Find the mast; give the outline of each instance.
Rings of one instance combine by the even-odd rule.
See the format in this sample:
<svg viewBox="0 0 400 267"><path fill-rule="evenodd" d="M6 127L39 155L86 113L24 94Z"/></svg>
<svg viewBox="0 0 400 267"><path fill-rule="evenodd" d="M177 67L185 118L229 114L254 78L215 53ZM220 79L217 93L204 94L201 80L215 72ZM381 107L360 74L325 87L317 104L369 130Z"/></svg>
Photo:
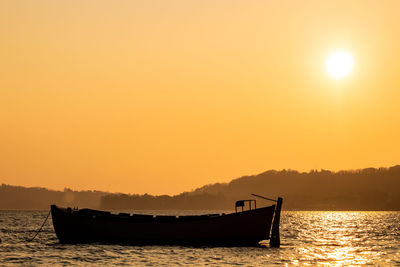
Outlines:
<svg viewBox="0 0 400 267"><path fill-rule="evenodd" d="M280 196L277 201L274 217L273 222L271 233L270 242L270 247L277 248L281 247L280 246L280 236L279 231L280 219L280 215L282 204L283 199Z"/></svg>

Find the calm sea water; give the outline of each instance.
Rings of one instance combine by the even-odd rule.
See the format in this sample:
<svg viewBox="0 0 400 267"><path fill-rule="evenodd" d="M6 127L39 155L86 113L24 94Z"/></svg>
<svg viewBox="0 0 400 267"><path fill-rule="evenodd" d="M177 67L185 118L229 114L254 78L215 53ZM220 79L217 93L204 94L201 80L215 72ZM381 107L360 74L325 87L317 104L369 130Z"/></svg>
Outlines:
<svg viewBox="0 0 400 267"><path fill-rule="evenodd" d="M250 266L273 265L311 265L330 266L353 265L381 265L400 266L400 212L283 212L281 228L281 248L277 249L258 247L244 248L202 247L198 248L175 246L129 246L96 244L74 245L65 245L59 244L52 227L50 217L43 230L33 242L27 241L41 225L48 212L40 211L0 211L0 237L2 241L0 245L0 266L15 265L94 265L98 266L115 265L153 266L189 265L202 266L209 265L213 266L234 265Z"/></svg>

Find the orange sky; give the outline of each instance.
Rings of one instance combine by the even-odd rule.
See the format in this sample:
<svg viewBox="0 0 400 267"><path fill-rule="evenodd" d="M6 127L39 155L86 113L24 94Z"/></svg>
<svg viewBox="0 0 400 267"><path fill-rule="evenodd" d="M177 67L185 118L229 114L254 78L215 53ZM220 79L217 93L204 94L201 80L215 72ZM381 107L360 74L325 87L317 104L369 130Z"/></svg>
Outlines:
<svg viewBox="0 0 400 267"><path fill-rule="evenodd" d="M92 189L132 193L173 194L210 183L228 181L239 176L258 173L270 169L350 169L400 164L400 1L249 1L215 0L78 1L4 0L0 4L0 183L53 188ZM334 80L325 71L325 59L335 50L346 50L354 56L354 71L346 79Z"/></svg>

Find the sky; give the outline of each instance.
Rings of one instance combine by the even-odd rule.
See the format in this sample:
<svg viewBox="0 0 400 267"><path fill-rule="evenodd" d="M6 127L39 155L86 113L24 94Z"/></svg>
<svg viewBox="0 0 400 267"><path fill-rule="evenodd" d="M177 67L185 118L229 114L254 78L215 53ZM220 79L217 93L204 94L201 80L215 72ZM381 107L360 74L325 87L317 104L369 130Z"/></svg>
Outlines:
<svg viewBox="0 0 400 267"><path fill-rule="evenodd" d="M314 169L335 170L393 166L400 163L400 38L399 1L314 1L198 0L86 1L0 0L0 183L28 186L40 186L53 189L98 190L129 193L175 194L215 182L227 182L240 176L256 174L271 169L292 169L303 171ZM331 78L325 67L327 58L336 51L346 51L354 58L354 67L349 75L341 79Z"/></svg>

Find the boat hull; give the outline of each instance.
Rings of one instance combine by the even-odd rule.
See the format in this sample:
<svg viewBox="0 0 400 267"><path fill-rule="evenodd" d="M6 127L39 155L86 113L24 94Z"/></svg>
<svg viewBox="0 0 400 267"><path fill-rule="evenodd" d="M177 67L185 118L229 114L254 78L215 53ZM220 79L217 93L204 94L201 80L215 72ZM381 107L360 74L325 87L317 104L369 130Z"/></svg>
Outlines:
<svg viewBox="0 0 400 267"><path fill-rule="evenodd" d="M127 215L123 216L97 211L77 212L51 205L51 212L56 235L61 243L89 243L93 242L110 243L120 243L136 245L156 244L201 245L242 246L257 246L259 242L270 238L271 227L276 205L235 213L219 215L185 216L176 217L171 216Z"/></svg>

